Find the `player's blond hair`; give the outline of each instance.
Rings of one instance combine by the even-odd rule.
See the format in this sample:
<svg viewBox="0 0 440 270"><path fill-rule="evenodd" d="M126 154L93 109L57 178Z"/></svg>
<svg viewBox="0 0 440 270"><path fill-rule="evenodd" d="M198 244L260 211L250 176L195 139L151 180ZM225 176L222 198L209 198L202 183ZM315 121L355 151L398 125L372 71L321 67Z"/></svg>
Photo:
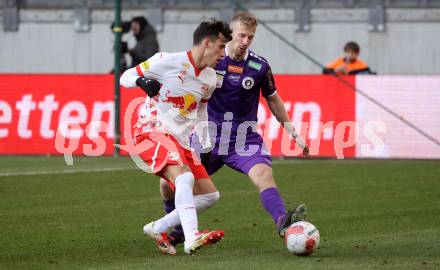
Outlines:
<svg viewBox="0 0 440 270"><path fill-rule="evenodd" d="M253 27L258 25L256 16L249 12L245 11L237 11L232 18L231 22L231 26L236 23L239 22L247 26L248 27Z"/></svg>

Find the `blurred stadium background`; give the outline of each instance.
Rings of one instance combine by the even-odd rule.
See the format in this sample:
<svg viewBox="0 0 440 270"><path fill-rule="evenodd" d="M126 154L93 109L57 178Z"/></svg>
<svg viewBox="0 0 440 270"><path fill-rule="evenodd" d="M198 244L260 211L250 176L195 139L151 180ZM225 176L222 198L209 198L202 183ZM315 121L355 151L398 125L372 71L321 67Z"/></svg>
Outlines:
<svg viewBox="0 0 440 270"><path fill-rule="evenodd" d="M356 40L361 45L361 56L378 74L396 74L405 75L438 74L440 70L440 26L440 0L313 0L309 1L295 0L248 0L239 2L255 13L258 17L322 63L326 64L342 53L342 45L349 40ZM2 62L0 72L9 73L106 73L113 68L112 46L113 34L110 30L110 25L114 18L114 0L15 0L5 0L0 3L3 29L0 33L0 58ZM201 20L213 17L229 20L234 8L230 0L207 0L123 0L122 5L122 20L130 20L133 16L144 15L156 27L161 51L179 51L190 46L192 41L191 34L194 28ZM267 58L272 65L274 73L283 74L313 74L321 72L320 68L283 44L262 27L259 27L253 49Z"/></svg>
<svg viewBox="0 0 440 270"><path fill-rule="evenodd" d="M358 42L361 48L360 56L379 76L348 76L344 78L353 88L329 76L320 75L321 67L278 38L265 27L259 26L252 49L267 59L276 75L279 93L285 100L288 112L294 121L308 123L309 129L302 134L312 145L312 153L321 157L429 158L440 158L440 110L438 106L440 102L440 0L372 0L318 1L251 0L238 2L254 13L270 28L323 65L342 55L342 49L345 43L352 40ZM0 154L60 154L54 145L57 130L65 131L59 123L72 119L79 123L79 146L75 154L85 154L80 148L98 133L85 133L88 124L99 119L109 124L102 129L106 144L104 155L113 154L112 143L124 126L122 120L128 102L142 93L121 89L119 106L112 76L108 75L115 65L114 47L115 38L110 26L115 17L115 0L78 0L72 1L52 0L6 0L1 2L0 59L0 85L2 93L0 127ZM223 0L209 1L170 0L166 1L138 0L122 1L122 20L127 21L136 16L145 16L156 30L161 51L171 52L185 50L191 46L193 29L200 21L213 17L229 20L236 9L236 2ZM259 111L259 129L268 130L266 138L273 146L272 153L276 156L296 156L290 152L283 152L280 146L281 132L263 101ZM346 121L356 121L358 132L349 134L350 124ZM124 34L122 38L130 43L130 34ZM355 92L353 86L363 93Z"/></svg>

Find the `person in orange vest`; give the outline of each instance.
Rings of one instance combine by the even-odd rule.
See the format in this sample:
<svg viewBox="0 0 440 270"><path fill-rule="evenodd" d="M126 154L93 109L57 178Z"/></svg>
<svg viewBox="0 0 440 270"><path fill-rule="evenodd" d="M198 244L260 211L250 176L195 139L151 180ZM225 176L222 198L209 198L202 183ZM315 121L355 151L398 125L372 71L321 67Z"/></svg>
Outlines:
<svg viewBox="0 0 440 270"><path fill-rule="evenodd" d="M369 68L367 64L358 58L360 51L359 45L355 42L350 41L344 47L344 56L337 59L328 65L323 69L323 74L332 74L336 73L338 75L343 75L366 74L374 74Z"/></svg>

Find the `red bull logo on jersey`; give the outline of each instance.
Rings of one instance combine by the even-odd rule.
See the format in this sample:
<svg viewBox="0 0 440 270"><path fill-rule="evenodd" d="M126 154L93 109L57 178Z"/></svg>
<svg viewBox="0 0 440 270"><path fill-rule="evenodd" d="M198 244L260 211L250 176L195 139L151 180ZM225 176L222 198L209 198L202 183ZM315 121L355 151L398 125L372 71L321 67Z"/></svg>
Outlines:
<svg viewBox="0 0 440 270"><path fill-rule="evenodd" d="M197 104L198 104L196 99L192 94L188 94L184 96L167 96L165 100L162 101L165 102L171 103L174 108L178 109L180 114L184 116L185 116L197 109Z"/></svg>

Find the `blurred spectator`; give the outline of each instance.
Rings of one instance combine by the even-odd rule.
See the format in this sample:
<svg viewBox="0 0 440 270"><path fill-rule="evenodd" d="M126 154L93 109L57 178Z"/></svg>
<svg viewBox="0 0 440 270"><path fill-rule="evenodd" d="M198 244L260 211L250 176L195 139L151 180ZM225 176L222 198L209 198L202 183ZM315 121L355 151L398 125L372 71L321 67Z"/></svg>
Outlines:
<svg viewBox="0 0 440 270"><path fill-rule="evenodd" d="M132 58L131 67L133 67L148 59L149 58L159 51L159 46L154 28L150 25L145 17L141 16L140 17L136 17L131 20L131 24L130 28L137 41L136 45L131 49L127 48L127 52L129 53Z"/></svg>
<svg viewBox="0 0 440 270"><path fill-rule="evenodd" d="M131 49L128 42L124 41L121 42L121 73L127 69L135 66L149 58L159 51L159 46L154 28L150 25L145 17L141 16L135 17L130 21L121 22L122 34L125 34L131 31L136 41L135 45ZM125 56L128 52L132 59L131 64L128 63ZM112 22L111 29L115 26ZM110 73L114 72L113 68Z"/></svg>
<svg viewBox="0 0 440 270"><path fill-rule="evenodd" d="M367 74L376 74L370 70L367 64L358 58L360 51L360 46L355 42L348 42L344 47L344 57L338 58L328 65L323 69L323 74L333 74L335 73L339 75Z"/></svg>

